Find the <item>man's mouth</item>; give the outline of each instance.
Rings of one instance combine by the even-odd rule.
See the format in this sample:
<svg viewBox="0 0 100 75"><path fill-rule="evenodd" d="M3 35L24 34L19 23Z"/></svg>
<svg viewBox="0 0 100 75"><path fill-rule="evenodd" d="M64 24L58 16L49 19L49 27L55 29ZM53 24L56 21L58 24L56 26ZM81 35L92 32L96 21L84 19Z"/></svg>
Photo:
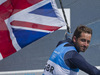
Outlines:
<svg viewBox="0 0 100 75"><path fill-rule="evenodd" d="M82 46L82 50L84 51L88 48L87 47Z"/></svg>

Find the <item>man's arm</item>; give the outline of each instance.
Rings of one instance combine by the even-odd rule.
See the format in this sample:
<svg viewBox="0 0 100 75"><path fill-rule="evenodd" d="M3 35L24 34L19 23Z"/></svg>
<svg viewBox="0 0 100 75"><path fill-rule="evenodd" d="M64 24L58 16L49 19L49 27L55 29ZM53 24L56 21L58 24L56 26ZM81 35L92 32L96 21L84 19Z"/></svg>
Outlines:
<svg viewBox="0 0 100 75"><path fill-rule="evenodd" d="M80 54L75 51L71 51L67 53L66 53L64 57L65 63L71 68L78 68L87 73L91 75L100 75L100 70L99 70L95 67L89 64Z"/></svg>

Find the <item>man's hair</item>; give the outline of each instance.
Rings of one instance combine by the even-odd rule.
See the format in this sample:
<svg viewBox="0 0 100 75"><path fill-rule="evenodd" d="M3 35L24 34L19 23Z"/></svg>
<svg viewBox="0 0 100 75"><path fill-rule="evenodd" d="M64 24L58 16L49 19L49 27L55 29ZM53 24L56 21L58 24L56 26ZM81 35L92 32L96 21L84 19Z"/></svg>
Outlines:
<svg viewBox="0 0 100 75"><path fill-rule="evenodd" d="M80 37L82 32L87 33L92 35L92 29L86 26L82 25L81 25L77 27L73 35L74 37L75 35L77 39L78 38Z"/></svg>

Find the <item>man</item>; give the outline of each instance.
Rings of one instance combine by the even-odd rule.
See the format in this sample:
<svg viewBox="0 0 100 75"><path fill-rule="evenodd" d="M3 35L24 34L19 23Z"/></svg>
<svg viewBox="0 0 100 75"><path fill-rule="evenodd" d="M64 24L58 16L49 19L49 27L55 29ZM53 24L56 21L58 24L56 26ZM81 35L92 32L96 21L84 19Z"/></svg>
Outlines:
<svg viewBox="0 0 100 75"><path fill-rule="evenodd" d="M47 64L44 69L44 74L42 75L77 75L78 71L79 73L79 69L80 69L89 74L90 75L100 75L100 70L99 70L95 67L89 64L79 53L80 52L85 52L88 47L90 43L92 34L92 30L89 28L85 26L82 25L78 27L77 28L74 33L71 41L70 37L65 40L59 42L56 49L54 51L51 56L47 62Z"/></svg>

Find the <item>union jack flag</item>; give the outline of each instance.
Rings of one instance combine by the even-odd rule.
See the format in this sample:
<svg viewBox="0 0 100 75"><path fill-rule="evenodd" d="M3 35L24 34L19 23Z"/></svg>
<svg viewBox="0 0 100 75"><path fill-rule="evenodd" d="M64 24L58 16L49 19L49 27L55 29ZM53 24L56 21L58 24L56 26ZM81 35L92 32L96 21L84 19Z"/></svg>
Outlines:
<svg viewBox="0 0 100 75"><path fill-rule="evenodd" d="M59 14L58 9L57 11L57 7L54 0L0 0L0 60L1 60L6 57L20 50L27 45L31 43L48 34L51 33L56 30L65 25L65 23L62 18Z"/></svg>

